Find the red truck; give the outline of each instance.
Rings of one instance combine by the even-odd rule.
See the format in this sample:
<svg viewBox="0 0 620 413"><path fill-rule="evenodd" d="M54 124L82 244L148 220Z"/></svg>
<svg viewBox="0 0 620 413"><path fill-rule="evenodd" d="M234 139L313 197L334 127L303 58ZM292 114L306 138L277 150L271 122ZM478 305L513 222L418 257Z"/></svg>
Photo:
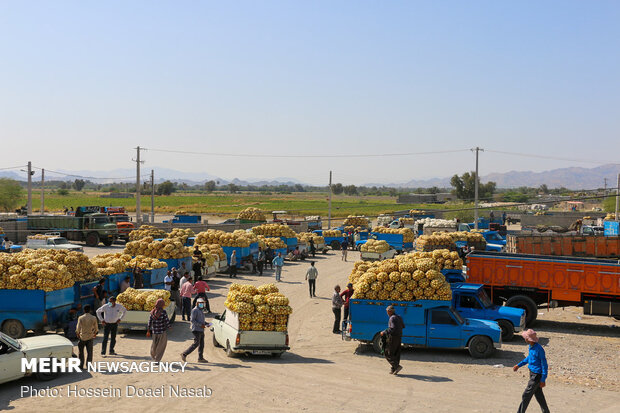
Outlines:
<svg viewBox="0 0 620 413"><path fill-rule="evenodd" d="M608 260L589 258L484 252L474 251L467 256L467 282L484 284L486 289L492 300L496 303L524 309L526 313L526 324L531 325L536 319L539 306L545 306L549 308L571 306L582 306L584 314L610 316L620 319L620 262L616 260Z"/></svg>
<svg viewBox="0 0 620 413"><path fill-rule="evenodd" d="M105 213L109 216L111 221L117 225L118 238L126 241L127 243L129 240L129 233L135 229L135 225L131 221L131 219L126 212L125 207L101 207L101 212Z"/></svg>

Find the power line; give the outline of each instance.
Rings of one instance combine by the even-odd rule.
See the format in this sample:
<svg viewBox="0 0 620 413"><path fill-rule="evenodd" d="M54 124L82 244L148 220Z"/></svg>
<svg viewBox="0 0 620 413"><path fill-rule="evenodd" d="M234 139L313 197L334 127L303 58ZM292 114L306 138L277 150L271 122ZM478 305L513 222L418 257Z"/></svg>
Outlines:
<svg viewBox="0 0 620 413"><path fill-rule="evenodd" d="M0 168L0 170L5 170L18 169L26 167L28 165L23 165L21 166L10 167Z"/></svg>
<svg viewBox="0 0 620 413"><path fill-rule="evenodd" d="M62 172L52 170L45 168L45 172L52 173L64 176L79 178L97 180L110 180L131 179L135 179L135 176L121 177L101 177L85 176L73 174L70 174ZM33 168L38 169L44 169L44 168L33 166ZM147 177L150 175L144 175L141 177Z"/></svg>
<svg viewBox="0 0 620 413"><path fill-rule="evenodd" d="M366 158L389 157L415 156L422 155L428 155L466 152L470 149L464 149L440 151L416 152L391 153L375 154L338 154L316 155L308 155L290 154L286 155L264 154L250 154L228 153L202 152L152 148L140 148L144 150L148 150L157 152L174 153L192 155L231 157L262 158Z"/></svg>

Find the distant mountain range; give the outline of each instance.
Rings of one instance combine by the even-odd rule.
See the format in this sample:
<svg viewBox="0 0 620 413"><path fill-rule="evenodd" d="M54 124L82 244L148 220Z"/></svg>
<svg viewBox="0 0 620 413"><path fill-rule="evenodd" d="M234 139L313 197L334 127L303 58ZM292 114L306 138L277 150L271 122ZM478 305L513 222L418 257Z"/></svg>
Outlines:
<svg viewBox="0 0 620 413"><path fill-rule="evenodd" d="M523 171L512 171L504 173L492 173L481 177L482 182L495 181L499 188L513 188L522 186L535 187L545 184L550 188L565 187L571 189L594 189L604 187L604 178L607 178L609 187L615 187L617 175L620 171L620 165L610 164L591 168L574 167L555 169L541 172ZM203 184L210 180L215 180L220 185L225 185L231 183L242 186L247 185L293 185L300 184L306 186L308 185L294 178L282 177L252 181L238 179L228 180L206 173L200 173L184 172L166 168L155 167L154 171L156 184L167 180L190 185ZM135 169L116 169L108 171L73 171L61 170L66 176L50 173L46 173L46 180L66 180L71 181L79 177L101 183L124 182L133 182L135 178ZM369 183L364 186L382 186L402 188L432 187L436 186L440 188L450 187L450 177L422 180L413 180L403 183ZM11 171L0 171L0 176L25 181L25 174ZM145 170L143 174L143 180L149 181L150 170Z"/></svg>

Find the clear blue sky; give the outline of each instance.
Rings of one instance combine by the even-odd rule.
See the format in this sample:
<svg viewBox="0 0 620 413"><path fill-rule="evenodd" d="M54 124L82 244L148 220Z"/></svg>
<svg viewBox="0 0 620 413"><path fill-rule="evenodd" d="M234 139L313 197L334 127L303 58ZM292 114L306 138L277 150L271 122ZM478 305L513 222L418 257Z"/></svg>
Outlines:
<svg viewBox="0 0 620 413"><path fill-rule="evenodd" d="M175 1L5 1L0 1L0 134L2 141L1 168L31 161L49 169L100 170L132 167L133 146L193 151L274 154L351 154L436 151L474 147L584 159L618 160L620 145L620 1L551 1L513 2L491 1L335 1ZM416 178L446 176L473 168L475 158L469 153L372 159L242 159L147 152L145 168L160 166L190 172L205 172L225 178L261 178L292 177L308 183L325 183L330 168L342 183L401 182ZM591 164L535 159L488 153L481 155L481 174L514 170L542 170L574 165L595 166Z"/></svg>

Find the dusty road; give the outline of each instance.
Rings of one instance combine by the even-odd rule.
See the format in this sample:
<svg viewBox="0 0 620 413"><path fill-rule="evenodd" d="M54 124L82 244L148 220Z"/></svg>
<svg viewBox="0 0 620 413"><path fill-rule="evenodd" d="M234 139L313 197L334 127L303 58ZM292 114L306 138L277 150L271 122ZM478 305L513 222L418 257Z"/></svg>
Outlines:
<svg viewBox="0 0 620 413"><path fill-rule="evenodd" d="M224 351L211 345L211 333L207 331L205 356L209 364L196 364L196 351L188 357L188 370L184 373L66 374L51 382L42 383L30 378L0 385L0 408L20 412L57 412L69 409L99 412L138 410L176 411L201 408L227 412L251 411L366 412L376 411L491 412L515 412L526 383L526 368L515 373L509 368L523 357L526 347L520 339L505 344L491 359L473 360L466 351L408 350L403 351L403 370L398 377L389 375L387 362L367 348L354 342L343 342L339 336L331 333L332 318L330 300L334 283L344 284L353 262L343 262L334 253L317 259L319 274L316 299L309 299L304 277L308 263L286 264L281 289L291 300L294 311L290 321L291 350L279 359L256 357L227 358ZM537 329L545 344L550 366L546 397L553 412L620 412L620 331L617 320L601 317L583 317L575 307L564 310L542 311ZM67 385L89 388L124 387L129 384L149 388L171 385L190 387L208 386L212 391L211 398L136 398L67 398ZM140 333L120 334L115 360L147 360L151 341ZM177 321L169 334L168 347L163 361L178 361L180 352L189 345L191 335L187 322ZM210 296L212 309L221 310L230 280L226 276L209 280L213 291ZM59 388L62 397L20 397L21 386ZM272 272L262 278L242 274L239 280L256 284L273 280ZM95 347L95 361L99 360L100 336ZM539 411L534 400L529 411ZM358 254L349 253L350 260Z"/></svg>

